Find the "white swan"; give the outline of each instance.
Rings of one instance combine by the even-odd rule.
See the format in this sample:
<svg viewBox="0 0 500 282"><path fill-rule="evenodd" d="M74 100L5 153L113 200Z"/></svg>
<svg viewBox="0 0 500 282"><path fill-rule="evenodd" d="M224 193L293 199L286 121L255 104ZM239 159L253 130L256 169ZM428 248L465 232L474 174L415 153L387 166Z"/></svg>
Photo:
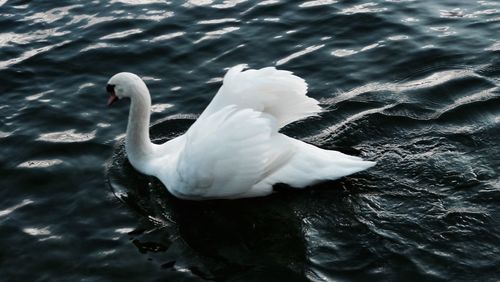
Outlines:
<svg viewBox="0 0 500 282"><path fill-rule="evenodd" d="M151 99L147 86L136 74L123 72L115 75L108 81L107 90L110 95L108 105L121 98L130 98L131 102L126 137L126 150L129 161L139 172L159 178L169 191L178 198L195 200L210 199L230 199L271 195L273 184L282 183L298 188L308 186L326 180L332 180L373 167L375 163L334 151L324 150L284 135L278 132L280 128L294 121L318 114L322 110L316 100L306 96L307 86L304 80L287 71L278 70L273 67L243 71L244 66L240 65L230 69L224 77L223 84L216 95L201 115L185 134L160 145L154 144L150 141L149 130Z"/></svg>

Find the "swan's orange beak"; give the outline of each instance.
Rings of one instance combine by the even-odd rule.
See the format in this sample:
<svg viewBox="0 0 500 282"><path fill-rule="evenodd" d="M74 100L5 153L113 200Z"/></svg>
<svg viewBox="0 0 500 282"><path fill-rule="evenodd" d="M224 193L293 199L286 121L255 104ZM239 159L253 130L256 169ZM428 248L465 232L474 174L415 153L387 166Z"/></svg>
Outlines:
<svg viewBox="0 0 500 282"><path fill-rule="evenodd" d="M110 93L110 95L107 102L107 105L110 106L115 102L119 99L118 98L114 93Z"/></svg>
<svg viewBox="0 0 500 282"><path fill-rule="evenodd" d="M119 99L118 98L115 94L115 90L114 89L115 85L108 84L106 87L106 90L109 95L110 95L107 102L107 105L110 106L115 102Z"/></svg>

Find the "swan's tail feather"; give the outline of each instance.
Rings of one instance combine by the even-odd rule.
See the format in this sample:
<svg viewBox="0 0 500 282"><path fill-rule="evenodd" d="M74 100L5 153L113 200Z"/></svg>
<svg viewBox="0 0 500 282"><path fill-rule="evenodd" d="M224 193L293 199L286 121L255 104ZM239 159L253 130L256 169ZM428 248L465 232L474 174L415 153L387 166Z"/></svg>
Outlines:
<svg viewBox="0 0 500 282"><path fill-rule="evenodd" d="M287 138L295 148L294 156L290 159L288 163L264 180L268 183L284 183L294 187L301 188L312 185L327 180L333 180L365 170L374 166L376 162L370 161L366 161L358 157L348 155L335 151L324 150L314 146L291 138Z"/></svg>
<svg viewBox="0 0 500 282"><path fill-rule="evenodd" d="M318 172L318 175L325 175L327 180L334 180L339 178L345 176L359 172L363 171L376 165L376 162L370 161L366 161L359 158L359 160L353 160L348 157L353 157L348 155L344 155L345 159L339 159L339 156L336 156L336 159L331 161L335 161L335 163L328 165Z"/></svg>

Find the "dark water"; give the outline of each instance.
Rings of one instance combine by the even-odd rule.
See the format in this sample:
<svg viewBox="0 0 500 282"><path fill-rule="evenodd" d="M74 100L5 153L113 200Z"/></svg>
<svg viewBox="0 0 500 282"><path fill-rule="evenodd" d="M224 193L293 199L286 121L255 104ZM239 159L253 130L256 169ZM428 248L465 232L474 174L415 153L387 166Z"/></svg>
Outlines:
<svg viewBox="0 0 500 282"><path fill-rule="evenodd" d="M499 281L500 275L500 4L496 1L306 1L163 1L157 0L73 1L0 1L0 280L7 281L372 281L376 280ZM320 100L327 110L320 117L302 121L285 129L285 133L325 148L337 148L378 162L376 168L341 180L298 192L279 187L280 192L270 197L250 200L199 202L178 201L167 194L155 179L136 174L124 157L122 145L128 111L127 103L106 109L105 83L117 71L132 71L144 77L153 95L153 134L159 142L183 132L208 103L220 85L225 68L241 63L257 68L273 65L294 72L308 81L310 96Z"/></svg>

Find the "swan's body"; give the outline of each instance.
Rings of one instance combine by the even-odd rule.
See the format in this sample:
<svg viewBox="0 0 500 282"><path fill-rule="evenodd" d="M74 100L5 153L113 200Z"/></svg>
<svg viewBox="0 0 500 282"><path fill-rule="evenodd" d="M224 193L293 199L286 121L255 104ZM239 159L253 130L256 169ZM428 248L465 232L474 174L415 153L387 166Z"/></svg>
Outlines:
<svg viewBox="0 0 500 282"><path fill-rule="evenodd" d="M280 128L296 120L315 115L321 111L317 101L306 96L307 86L304 80L288 72L271 68L243 71L243 66L235 66L228 71L217 94L201 115L185 134L160 145L153 144L149 138L149 124L151 101L149 92L143 81L136 75L129 73L118 73L108 81L108 90L112 95L108 103L112 104L117 98L127 97L131 98L131 103L126 138L126 151L130 162L139 172L159 178L171 193L179 198L196 200L207 199L228 199L263 196L273 193L273 184L282 183L295 187L304 187L326 180L332 180L367 169L376 163L334 151L324 150L284 135L278 132Z"/></svg>

